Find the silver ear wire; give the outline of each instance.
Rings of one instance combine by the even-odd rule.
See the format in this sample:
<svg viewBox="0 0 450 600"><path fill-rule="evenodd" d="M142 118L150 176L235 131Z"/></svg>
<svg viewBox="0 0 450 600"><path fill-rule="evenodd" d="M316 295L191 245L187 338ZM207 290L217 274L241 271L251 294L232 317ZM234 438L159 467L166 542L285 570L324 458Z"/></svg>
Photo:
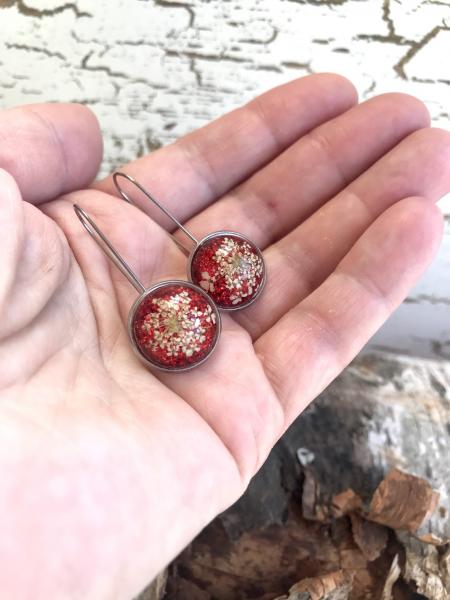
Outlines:
<svg viewBox="0 0 450 600"><path fill-rule="evenodd" d="M88 214L78 205L74 203L73 207L76 214L80 221L87 231L102 250L141 295L143 293L147 290L134 272L114 247L106 236L102 232Z"/></svg>
<svg viewBox="0 0 450 600"><path fill-rule="evenodd" d="M118 192L123 199L130 204L137 206L135 202L130 197L123 189L118 181L121 177L127 180L137 187L140 191L168 217L197 247L198 241L178 220L175 216L171 213L157 200L139 183L131 176L123 172L115 172L113 175L114 184ZM188 255L190 254L190 250L171 234L169 233L177 245Z"/></svg>
<svg viewBox="0 0 450 600"><path fill-rule="evenodd" d="M221 330L221 320L217 306L204 290L192 283L180 280L165 280L145 288L137 276L90 216L78 205L74 204L73 208L81 223L96 243L139 293L129 312L128 321L128 335L132 349L145 364L160 370L173 373L188 371L206 361L217 346Z"/></svg>
<svg viewBox="0 0 450 600"><path fill-rule="evenodd" d="M121 197L130 204L137 205L120 185L120 178L125 179L132 184L149 200L159 208L185 235L193 244L191 251L178 241L176 237L170 234L172 238L185 252L188 256L187 274L190 281L204 289L220 309L230 311L239 310L248 306L258 298L266 282L266 268L263 255L259 248L244 235L237 232L222 230L211 233L199 241L157 200L139 183L131 176L122 172L117 172L112 175L115 186Z"/></svg>

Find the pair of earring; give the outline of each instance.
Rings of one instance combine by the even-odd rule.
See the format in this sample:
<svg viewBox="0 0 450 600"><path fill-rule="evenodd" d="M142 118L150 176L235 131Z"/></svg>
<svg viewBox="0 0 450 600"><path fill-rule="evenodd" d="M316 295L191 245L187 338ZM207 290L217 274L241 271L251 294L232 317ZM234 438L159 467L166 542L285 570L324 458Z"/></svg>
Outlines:
<svg viewBox="0 0 450 600"><path fill-rule="evenodd" d="M191 251L174 237L175 242L188 254L188 276L190 281L170 280L161 282L146 288L90 216L79 205L74 205L75 212L84 227L105 253L139 293L129 312L128 323L128 333L133 349L146 364L164 371L177 372L189 370L201 364L208 359L217 345L221 329L221 320L219 310L232 311L247 307L256 300L264 287L266 276L265 264L261 251L244 235L229 231L213 232L199 241L162 205L140 184L132 177L124 173L114 173L113 178L117 190L122 198L130 204L136 205L118 182L120 178L126 179L135 186L168 217L189 239L193 245Z"/></svg>

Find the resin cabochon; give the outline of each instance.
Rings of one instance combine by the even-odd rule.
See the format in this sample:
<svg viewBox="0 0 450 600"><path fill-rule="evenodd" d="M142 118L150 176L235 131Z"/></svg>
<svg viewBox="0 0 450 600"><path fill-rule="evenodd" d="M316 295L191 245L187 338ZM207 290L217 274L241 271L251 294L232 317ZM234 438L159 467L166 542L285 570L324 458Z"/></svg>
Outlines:
<svg viewBox="0 0 450 600"><path fill-rule="evenodd" d="M171 371L187 370L196 366L208 358L216 346L220 332L220 317L214 303L205 293L186 282L165 282L151 288L137 300L130 312L129 323L129 332L134 346L139 355L152 365L160 369Z"/></svg>
<svg viewBox="0 0 450 600"><path fill-rule="evenodd" d="M192 282L202 288L213 300L218 307L225 310L234 310L246 307L253 302L263 289L265 281L265 267L264 260L260 251L250 240L234 232L220 232L211 234L201 241L193 253L189 265L189 275Z"/></svg>

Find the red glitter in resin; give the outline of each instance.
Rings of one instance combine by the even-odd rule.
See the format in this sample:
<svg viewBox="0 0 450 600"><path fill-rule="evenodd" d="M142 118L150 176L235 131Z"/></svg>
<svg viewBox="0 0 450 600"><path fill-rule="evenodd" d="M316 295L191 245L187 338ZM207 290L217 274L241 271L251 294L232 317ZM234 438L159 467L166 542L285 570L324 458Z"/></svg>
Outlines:
<svg viewBox="0 0 450 600"><path fill-rule="evenodd" d="M166 284L146 294L135 310L132 319L132 332L134 340L141 354L153 365L170 370L179 370L191 367L204 360L214 349L219 333L220 325L217 321L216 311L211 301L200 292L186 285L178 284Z"/></svg>
<svg viewBox="0 0 450 600"><path fill-rule="evenodd" d="M264 262L258 249L250 242L236 235L224 233L212 236L201 243L194 253L191 263L191 281L205 290L219 307L225 309L233 309L242 308L249 304L259 293L264 282Z"/></svg>

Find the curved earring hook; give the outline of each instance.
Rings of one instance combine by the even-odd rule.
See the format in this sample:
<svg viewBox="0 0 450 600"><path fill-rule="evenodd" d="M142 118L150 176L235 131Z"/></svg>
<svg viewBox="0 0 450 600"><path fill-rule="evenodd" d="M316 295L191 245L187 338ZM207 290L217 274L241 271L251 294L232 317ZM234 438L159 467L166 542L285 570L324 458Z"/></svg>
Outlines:
<svg viewBox="0 0 450 600"><path fill-rule="evenodd" d="M133 184L154 204L180 229L181 229L188 238L197 246L199 242L174 216L139 183L131 176L123 172L115 172L113 175L113 181L118 192L123 199L130 204L137 206L136 204L123 189L118 181L120 177L124 178ZM178 241L173 235L169 233L177 245L189 255L191 251Z"/></svg>
<svg viewBox="0 0 450 600"><path fill-rule="evenodd" d="M101 231L96 224L86 212L78 205L74 203L73 207L76 214L80 221L87 231L102 250L112 261L133 286L140 294L144 293L146 289L133 271L120 255L105 235Z"/></svg>

